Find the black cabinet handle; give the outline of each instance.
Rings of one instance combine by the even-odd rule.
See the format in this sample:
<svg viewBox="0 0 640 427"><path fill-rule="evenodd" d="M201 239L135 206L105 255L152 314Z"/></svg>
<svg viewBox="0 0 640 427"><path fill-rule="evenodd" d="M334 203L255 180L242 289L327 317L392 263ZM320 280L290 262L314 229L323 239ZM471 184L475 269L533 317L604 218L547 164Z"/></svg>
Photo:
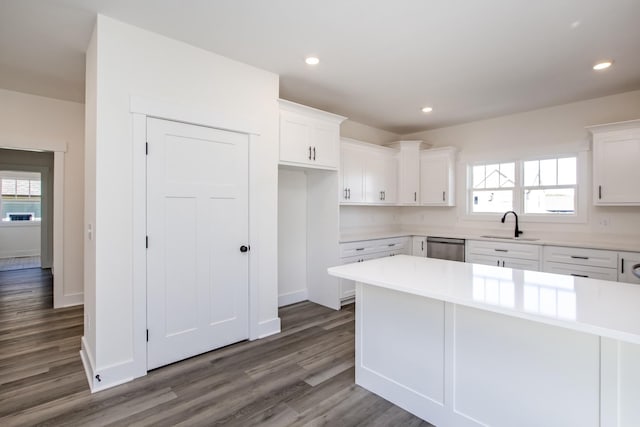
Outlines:
<svg viewBox="0 0 640 427"><path fill-rule="evenodd" d="M348 197L347 197L350 201L350 187L348 190Z"/></svg>
<svg viewBox="0 0 640 427"><path fill-rule="evenodd" d="M502 267L505 267L505 262L503 259L502 263Z"/></svg>
<svg viewBox="0 0 640 427"><path fill-rule="evenodd" d="M250 246L248 246L242 245L240 248L240 252L245 253L249 251L250 250Z"/></svg>
<svg viewBox="0 0 640 427"><path fill-rule="evenodd" d="M584 275L571 273L570 275L576 277L588 278L589 277L588 275Z"/></svg>
<svg viewBox="0 0 640 427"><path fill-rule="evenodd" d="M442 200L444 203L445 199L445 195L446 193L444 190L442 193Z"/></svg>
<svg viewBox="0 0 640 427"><path fill-rule="evenodd" d="M414 192L414 202L417 202L417 192Z"/></svg>
<svg viewBox="0 0 640 427"><path fill-rule="evenodd" d="M621 274L624 274L624 258L621 258Z"/></svg>
<svg viewBox="0 0 640 427"><path fill-rule="evenodd" d="M366 248L356 248L356 251L362 251Z"/></svg>
<svg viewBox="0 0 640 427"><path fill-rule="evenodd" d="M494 249L494 251L499 252L505 252L505 253L509 251L505 249Z"/></svg>
<svg viewBox="0 0 640 427"><path fill-rule="evenodd" d="M313 147L313 159L315 162L316 158L316 149L317 148Z"/></svg>
<svg viewBox="0 0 640 427"><path fill-rule="evenodd" d="M588 260L589 258L590 257L582 256L577 256L571 255L572 260L573 259L577 259Z"/></svg>
<svg viewBox="0 0 640 427"><path fill-rule="evenodd" d="M311 160L312 160L312 147L310 146L308 147L309 151L308 159Z"/></svg>

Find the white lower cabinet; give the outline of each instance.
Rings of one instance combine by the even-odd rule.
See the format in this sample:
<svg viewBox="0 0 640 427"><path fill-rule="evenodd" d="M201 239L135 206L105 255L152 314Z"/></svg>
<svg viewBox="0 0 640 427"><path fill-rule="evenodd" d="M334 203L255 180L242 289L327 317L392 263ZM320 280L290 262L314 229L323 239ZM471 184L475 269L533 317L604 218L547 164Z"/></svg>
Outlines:
<svg viewBox="0 0 640 427"><path fill-rule="evenodd" d="M427 255L427 236L412 236L412 255L426 257Z"/></svg>
<svg viewBox="0 0 640 427"><path fill-rule="evenodd" d="M412 251L411 237L398 237L396 238L378 239L359 241L340 244L341 264L348 264L357 262L361 262L373 259L402 254L410 255ZM340 279L340 299L342 305L353 302L355 295L355 281L346 279Z"/></svg>
<svg viewBox="0 0 640 427"><path fill-rule="evenodd" d="M541 246L537 245L513 243L507 243L488 241L483 241L467 240L465 248L465 258L466 262L509 268L536 271L540 271L540 260Z"/></svg>
<svg viewBox="0 0 640 427"><path fill-rule="evenodd" d="M616 281L618 280L618 273L617 269L618 259L618 253L614 251L555 246L545 246L543 253L543 271L553 273L564 274L578 277L582 277Z"/></svg>
<svg viewBox="0 0 640 427"><path fill-rule="evenodd" d="M632 252L619 252L618 255L619 260L618 277L618 281L631 283L640 284L640 253Z"/></svg>

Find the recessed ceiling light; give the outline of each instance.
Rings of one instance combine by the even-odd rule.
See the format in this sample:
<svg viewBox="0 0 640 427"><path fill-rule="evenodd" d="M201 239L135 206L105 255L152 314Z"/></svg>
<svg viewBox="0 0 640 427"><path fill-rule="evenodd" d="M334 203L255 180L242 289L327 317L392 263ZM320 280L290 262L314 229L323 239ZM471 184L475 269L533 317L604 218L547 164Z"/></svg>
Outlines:
<svg viewBox="0 0 640 427"><path fill-rule="evenodd" d="M613 63L613 61L607 60L608 61L603 61L598 63L593 66L593 69L597 71L606 69L610 67Z"/></svg>
<svg viewBox="0 0 640 427"><path fill-rule="evenodd" d="M305 62L309 65L316 65L319 63L319 59L316 57L307 57L305 60Z"/></svg>
<svg viewBox="0 0 640 427"><path fill-rule="evenodd" d="M425 107L420 110L425 113L429 113L433 111L433 108L431 107Z"/></svg>

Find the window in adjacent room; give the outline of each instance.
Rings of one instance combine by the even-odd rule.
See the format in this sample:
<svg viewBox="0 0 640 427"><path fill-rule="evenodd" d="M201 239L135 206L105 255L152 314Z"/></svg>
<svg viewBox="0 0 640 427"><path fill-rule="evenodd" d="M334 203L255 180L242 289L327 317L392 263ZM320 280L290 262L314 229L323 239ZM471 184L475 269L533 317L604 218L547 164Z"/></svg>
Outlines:
<svg viewBox="0 0 640 427"><path fill-rule="evenodd" d="M0 188L1 192L0 205L0 218L2 222L25 221L41 221L41 216L42 209L41 205L42 189L41 177L39 173L34 173L11 171L0 171Z"/></svg>

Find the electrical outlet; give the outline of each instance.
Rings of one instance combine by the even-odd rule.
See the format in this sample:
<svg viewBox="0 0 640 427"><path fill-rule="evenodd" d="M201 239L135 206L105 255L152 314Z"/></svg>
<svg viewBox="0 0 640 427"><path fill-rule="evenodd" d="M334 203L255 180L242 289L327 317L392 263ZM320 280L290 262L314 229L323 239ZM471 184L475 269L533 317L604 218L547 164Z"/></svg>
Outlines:
<svg viewBox="0 0 640 427"><path fill-rule="evenodd" d="M608 227L610 224L610 218L606 217L602 218L600 218L599 223L600 226L603 227Z"/></svg>

